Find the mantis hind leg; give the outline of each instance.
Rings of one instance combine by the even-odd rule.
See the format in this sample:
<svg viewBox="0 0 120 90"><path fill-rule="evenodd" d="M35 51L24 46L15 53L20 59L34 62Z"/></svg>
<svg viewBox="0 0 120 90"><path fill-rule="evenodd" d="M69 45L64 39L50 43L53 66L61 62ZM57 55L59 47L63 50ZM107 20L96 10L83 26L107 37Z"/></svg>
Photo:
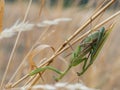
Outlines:
<svg viewBox="0 0 120 90"><path fill-rule="evenodd" d="M94 61L94 59L93 59L97 50L97 47L95 46L91 47L93 48L90 53L91 53L90 60L90 64L89 62L90 66Z"/></svg>
<svg viewBox="0 0 120 90"><path fill-rule="evenodd" d="M86 70L93 64L93 60L90 60L90 63L85 67L81 73L77 73L78 77L79 76L85 73Z"/></svg>
<svg viewBox="0 0 120 90"><path fill-rule="evenodd" d="M85 71L89 68L91 64L87 64L89 65L85 68L83 69L85 70L81 70L83 71L79 73L78 71L77 74L79 76L80 76L85 73Z"/></svg>
<svg viewBox="0 0 120 90"><path fill-rule="evenodd" d="M81 72L77 72L78 77L79 76L83 74L86 70L86 67L88 58L85 58L84 64Z"/></svg>
<svg viewBox="0 0 120 90"><path fill-rule="evenodd" d="M96 48L92 47L94 48L90 51L90 62L89 63L84 69L81 73L81 75L92 65L94 61L93 58L96 52Z"/></svg>
<svg viewBox="0 0 120 90"><path fill-rule="evenodd" d="M84 66L83 64L82 70L84 70L87 64L87 57L85 61L84 62Z"/></svg>
<svg viewBox="0 0 120 90"><path fill-rule="evenodd" d="M89 57L85 59L83 67L81 72L79 72L81 73L77 72L77 75L80 76L85 73L86 70L90 67L93 62L92 58L94 51L95 50L91 50L88 56ZM90 61L88 65L87 66L87 62L89 58L90 56Z"/></svg>
<svg viewBox="0 0 120 90"><path fill-rule="evenodd" d="M87 62L89 58L91 53L89 53L88 57L85 59L84 64L82 69L84 70L87 64Z"/></svg>

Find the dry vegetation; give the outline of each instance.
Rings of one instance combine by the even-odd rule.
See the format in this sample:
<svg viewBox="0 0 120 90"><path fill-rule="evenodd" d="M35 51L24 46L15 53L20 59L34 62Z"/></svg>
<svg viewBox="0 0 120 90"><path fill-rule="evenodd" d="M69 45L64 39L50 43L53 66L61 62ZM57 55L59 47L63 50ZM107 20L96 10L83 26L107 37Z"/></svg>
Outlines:
<svg viewBox="0 0 120 90"><path fill-rule="evenodd" d="M42 44L46 44L52 46L56 51L62 43L70 36L75 32L77 28L81 27L89 17L93 14L94 10L93 8L89 8L87 7L83 9L74 6L66 9L60 7L60 6L56 8L50 8L46 5L42 11L40 16L39 17L40 11L40 7L38 4L32 3L30 10L26 19L26 21L28 21L35 24L39 23L45 20L54 20L54 19L63 17L72 19L71 21L61 22L56 25L48 25L44 27L34 27L32 30L28 31L22 32L18 41L17 46L13 55L11 63L4 83L8 83L11 78L18 67L31 48L32 47L33 47L37 40L42 46ZM120 79L119 81L120 75L120 47L119 49L120 41L119 29L120 27L120 15L102 26L106 27L109 27L114 21L115 25L111 34L101 51L93 65L89 68L85 74L79 77L76 74L77 71L80 71L80 66L75 67L70 70L67 74L60 82L77 83L82 83L87 86L93 88L97 88L103 90L120 90ZM9 27L11 27L19 18L21 22L24 18L28 4L29 3L24 3L20 2L18 3L10 4L6 4L5 8L4 21L4 28ZM17 34L15 36L8 38L4 38L0 40L0 81L2 81L3 75L9 59L16 40ZM69 62L70 57L65 58L65 56L72 52L71 48L64 52L54 59L53 63L49 64L61 70L64 70L67 66ZM79 36L81 35L86 31L87 31L92 28L99 23L106 19L118 11L116 10L111 10L111 9L104 12L93 22L88 25L81 34L77 35ZM54 72L49 70L46 70L43 74L42 76L44 80L40 79L38 80L37 84L53 84L57 83L54 80L53 76L57 76L58 75ZM13 83L17 81L25 75L30 71L28 58L27 58L15 77L12 81ZM43 50L37 55L34 58L35 63L39 63L39 61L45 58L49 58L54 52L50 49L46 49L44 50ZM16 86L17 87L21 87L25 85L28 79L26 79ZM78 41L77 44L73 45L73 50L79 43Z"/></svg>

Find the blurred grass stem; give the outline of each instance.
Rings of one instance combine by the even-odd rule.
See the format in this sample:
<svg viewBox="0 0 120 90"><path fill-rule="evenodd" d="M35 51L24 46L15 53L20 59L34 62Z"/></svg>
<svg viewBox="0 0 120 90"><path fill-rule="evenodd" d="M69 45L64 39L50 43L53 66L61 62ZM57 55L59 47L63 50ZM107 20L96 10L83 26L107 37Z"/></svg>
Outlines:
<svg viewBox="0 0 120 90"><path fill-rule="evenodd" d="M14 46L11 53L10 57L8 61L7 68L6 66L5 72L3 76L3 78L1 84L1 89L3 86L3 84L7 75L11 62L16 48L17 46L17 44L19 40L21 33L21 31L20 31L17 36ZM27 10L25 14L25 16L23 22L25 22L27 18L29 10L30 10L30 5L31 7L32 0L30 0L29 3Z"/></svg>

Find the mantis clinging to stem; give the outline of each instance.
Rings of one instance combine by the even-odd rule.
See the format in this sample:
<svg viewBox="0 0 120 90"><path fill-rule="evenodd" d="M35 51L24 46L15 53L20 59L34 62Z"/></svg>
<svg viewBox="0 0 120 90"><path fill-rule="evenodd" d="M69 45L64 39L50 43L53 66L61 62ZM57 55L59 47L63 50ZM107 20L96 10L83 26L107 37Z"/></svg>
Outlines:
<svg viewBox="0 0 120 90"><path fill-rule="evenodd" d="M103 26L100 30L96 31L93 32L86 37L80 44L72 54L71 60L69 65L67 69L63 72L62 72L59 70L53 67L49 66L47 66L40 68L37 69L32 71L29 75L31 76L43 71L47 69L49 69L53 71L54 71L60 75L58 78L55 78L56 81L58 81L64 77L64 74L65 76L67 72L73 67L78 65L83 62L82 70L81 72L77 72L78 77L79 76L85 73L85 72L92 64L96 58L104 43L110 33L112 29L110 27L110 31L109 29L107 30L106 31L104 27Z"/></svg>

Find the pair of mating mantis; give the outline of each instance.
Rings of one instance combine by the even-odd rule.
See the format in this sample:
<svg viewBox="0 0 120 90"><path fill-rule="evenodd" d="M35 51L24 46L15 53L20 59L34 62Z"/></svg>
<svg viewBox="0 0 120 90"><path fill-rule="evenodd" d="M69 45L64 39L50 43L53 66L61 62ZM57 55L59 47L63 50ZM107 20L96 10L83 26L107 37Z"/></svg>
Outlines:
<svg viewBox="0 0 120 90"><path fill-rule="evenodd" d="M103 26L100 30L96 31L93 32L86 37L76 49L72 54L71 60L69 65L67 69L63 72L62 72L59 70L55 68L50 66L46 66L41 68L37 68L37 69L32 71L29 75L31 76L46 70L47 69L51 70L55 72L60 75L58 78L55 78L56 81L58 81L63 78L64 74L65 76L66 74L71 68L80 64L83 63L82 70L81 72L77 72L78 77L79 76L85 73L85 72L93 63L102 47L109 34L111 30L105 30L105 29Z"/></svg>

